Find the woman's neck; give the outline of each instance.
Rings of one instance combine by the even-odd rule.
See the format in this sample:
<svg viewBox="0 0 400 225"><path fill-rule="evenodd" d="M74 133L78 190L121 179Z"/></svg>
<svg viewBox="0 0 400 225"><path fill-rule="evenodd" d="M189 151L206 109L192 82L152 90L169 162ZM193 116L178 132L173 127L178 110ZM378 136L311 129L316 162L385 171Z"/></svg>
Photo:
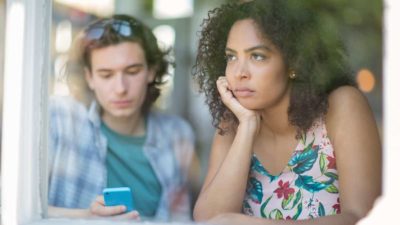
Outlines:
<svg viewBox="0 0 400 225"><path fill-rule="evenodd" d="M261 112L262 121L261 128L261 132L269 135L278 136L282 136L291 135L296 132L296 128L290 124L288 116L288 110L290 103L290 96L289 91L281 100L278 104L268 109Z"/></svg>
<svg viewBox="0 0 400 225"><path fill-rule="evenodd" d="M102 117L102 121L111 129L116 132L123 135L132 136L140 136L145 134L145 121L144 116L140 113L138 113L128 117L115 117L107 113L103 113Z"/></svg>

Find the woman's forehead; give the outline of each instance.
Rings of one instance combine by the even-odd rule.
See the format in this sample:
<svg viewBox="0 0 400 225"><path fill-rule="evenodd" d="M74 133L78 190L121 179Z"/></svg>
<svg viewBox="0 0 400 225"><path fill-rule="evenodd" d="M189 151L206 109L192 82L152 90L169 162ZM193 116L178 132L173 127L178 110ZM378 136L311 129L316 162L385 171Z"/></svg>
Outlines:
<svg viewBox="0 0 400 225"><path fill-rule="evenodd" d="M239 20L234 23L231 28L229 32L227 43L227 47L231 46L232 45L244 45L246 44L250 46L259 45L274 46L272 42L268 39L266 34L264 34L259 25L252 19L242 19L244 20Z"/></svg>

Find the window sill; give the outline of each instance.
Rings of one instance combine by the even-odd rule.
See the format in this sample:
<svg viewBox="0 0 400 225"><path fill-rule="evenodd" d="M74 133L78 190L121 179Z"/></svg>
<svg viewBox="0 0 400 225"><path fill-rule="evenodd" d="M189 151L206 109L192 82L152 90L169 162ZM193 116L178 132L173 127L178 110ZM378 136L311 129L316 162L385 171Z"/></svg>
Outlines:
<svg viewBox="0 0 400 225"><path fill-rule="evenodd" d="M50 218L52 219L44 219L28 223L28 224L25 225L72 225L70 224L78 225L82 224L83 225L88 225L86 224L95 225L119 225L134 224L138 224L159 225L183 225L196 224L198 223L190 222L159 222L143 221L139 222L131 221L125 220L127 221L119 220L121 221L115 220L103 220L73 219L59 218L61 219Z"/></svg>

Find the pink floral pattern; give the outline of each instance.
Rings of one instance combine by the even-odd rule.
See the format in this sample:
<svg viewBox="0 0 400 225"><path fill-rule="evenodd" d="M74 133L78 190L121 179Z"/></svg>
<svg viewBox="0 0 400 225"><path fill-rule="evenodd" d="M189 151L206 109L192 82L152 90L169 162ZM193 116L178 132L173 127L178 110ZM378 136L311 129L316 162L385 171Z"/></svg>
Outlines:
<svg viewBox="0 0 400 225"><path fill-rule="evenodd" d="M329 140L325 125L322 119L317 121L314 125L300 141L298 145L295 149L285 169L277 176L271 175L262 165L255 154L253 156L245 198L243 204L243 213L254 216L273 219L290 220L298 220L307 219L336 214L340 214L339 185L339 179L336 167L336 159L334 153L333 147Z"/></svg>
<svg viewBox="0 0 400 225"><path fill-rule="evenodd" d="M289 182L282 183L284 182L281 180L280 179L278 185L280 186L273 192L277 194L278 198L282 198L283 195L284 197L284 199L286 200L290 197L288 196L294 193L294 189L289 187Z"/></svg>

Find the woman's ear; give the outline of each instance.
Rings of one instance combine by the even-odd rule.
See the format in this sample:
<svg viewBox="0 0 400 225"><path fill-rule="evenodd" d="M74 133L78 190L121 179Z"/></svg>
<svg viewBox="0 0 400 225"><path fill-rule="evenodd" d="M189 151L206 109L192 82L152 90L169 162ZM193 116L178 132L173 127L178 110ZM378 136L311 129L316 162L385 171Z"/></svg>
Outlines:
<svg viewBox="0 0 400 225"><path fill-rule="evenodd" d="M85 78L88 85L91 90L94 90L93 76L89 68L85 67L84 69L85 73Z"/></svg>

